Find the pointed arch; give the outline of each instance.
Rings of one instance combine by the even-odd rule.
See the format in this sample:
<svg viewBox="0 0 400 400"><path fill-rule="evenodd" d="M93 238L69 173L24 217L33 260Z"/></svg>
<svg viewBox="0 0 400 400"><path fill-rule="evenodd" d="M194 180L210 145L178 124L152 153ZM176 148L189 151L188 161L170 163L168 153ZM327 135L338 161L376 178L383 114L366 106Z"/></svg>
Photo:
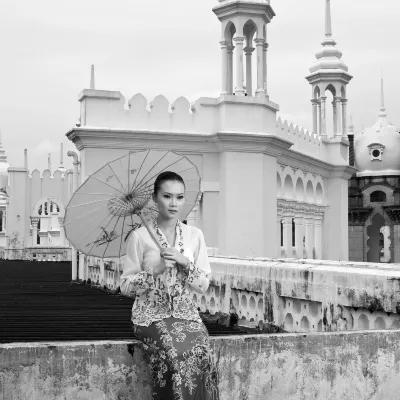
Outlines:
<svg viewBox="0 0 400 400"><path fill-rule="evenodd" d="M332 96L334 96L335 98L336 94L336 87L335 89L334 85L330 84L326 86L325 91L325 92L327 91L331 92Z"/></svg>
<svg viewBox="0 0 400 400"><path fill-rule="evenodd" d="M318 85L317 84L314 88L313 94L313 98L315 99L319 99L317 98L321 97L321 93L320 89Z"/></svg>
<svg viewBox="0 0 400 400"><path fill-rule="evenodd" d="M224 38L227 42L232 43L232 39L236 32L236 28L235 24L231 21L229 21L226 26L224 30Z"/></svg>

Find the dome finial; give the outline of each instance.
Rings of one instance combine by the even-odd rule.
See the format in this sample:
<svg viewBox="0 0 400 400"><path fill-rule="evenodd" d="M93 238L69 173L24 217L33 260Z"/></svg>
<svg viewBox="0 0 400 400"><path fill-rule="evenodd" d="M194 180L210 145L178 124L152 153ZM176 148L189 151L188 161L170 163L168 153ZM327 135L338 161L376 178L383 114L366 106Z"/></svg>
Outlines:
<svg viewBox="0 0 400 400"><path fill-rule="evenodd" d="M325 15L325 36L329 38L332 36L332 30L331 17L330 0L326 0Z"/></svg>
<svg viewBox="0 0 400 400"><path fill-rule="evenodd" d="M95 73L94 66L92 63L91 68L91 74L90 85L90 89L95 89Z"/></svg>
<svg viewBox="0 0 400 400"><path fill-rule="evenodd" d="M384 101L384 94L383 77L383 69L381 72L381 101L379 117L386 117L387 115L385 108Z"/></svg>

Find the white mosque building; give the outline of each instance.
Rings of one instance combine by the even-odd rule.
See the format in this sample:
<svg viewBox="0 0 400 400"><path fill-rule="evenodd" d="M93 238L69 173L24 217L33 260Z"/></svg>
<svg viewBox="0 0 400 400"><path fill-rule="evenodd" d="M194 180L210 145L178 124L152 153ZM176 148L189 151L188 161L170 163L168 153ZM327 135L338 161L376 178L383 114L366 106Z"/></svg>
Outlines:
<svg viewBox="0 0 400 400"><path fill-rule="evenodd" d="M390 144L376 136L376 127L355 137L355 167L349 160L349 148L354 149L353 132L347 128L347 85L352 78L332 35L330 7L330 0L326 0L325 33L320 50L306 78L312 88L311 111L313 126L312 133L278 117L279 106L269 97L268 82L275 77L267 75L268 57L267 29L275 14L268 0L220 0L213 10L221 25L221 37L216 39L221 43L221 92L218 98L202 97L191 103L183 96L171 103L161 95L149 101L139 93L127 100L117 91L95 89L93 68L90 88L80 92L80 122L67 133L67 137L75 144L77 151L69 154L73 159L74 170L63 169L29 172L26 158L24 168L9 167L8 171L7 224L5 235L5 257L14 258L48 259L57 260L71 259L71 251L63 233L64 209L74 190L90 175L106 163L124 155L129 151L148 149L175 150L187 155L200 171L202 196L187 221L201 228L211 251L215 254L235 256L299 258L341 260L355 259L354 246L360 246L365 227L355 224L350 225L350 254L347 231L349 211L348 198L350 177L350 199L353 194L354 182L376 182L362 173L373 168L363 164L364 154L380 154L379 164L387 169L400 170L392 165ZM73 277L84 279L83 268L78 269L76 252L72 249ZM396 144L399 134L381 118L382 129L389 129ZM376 189L388 194L390 179ZM382 229L383 235L391 240L393 229L389 231ZM386 208L383 218L396 214ZM79 262L81 268L85 258L81 256ZM253 79L254 62L257 77ZM357 245L354 232L359 232ZM374 168L378 164L371 159Z"/></svg>

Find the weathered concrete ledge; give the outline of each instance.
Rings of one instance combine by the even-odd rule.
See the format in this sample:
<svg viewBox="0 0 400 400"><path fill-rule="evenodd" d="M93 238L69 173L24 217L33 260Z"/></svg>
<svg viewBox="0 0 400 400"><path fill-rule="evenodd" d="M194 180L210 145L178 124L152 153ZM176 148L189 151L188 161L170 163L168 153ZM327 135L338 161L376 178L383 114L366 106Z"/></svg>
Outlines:
<svg viewBox="0 0 400 400"><path fill-rule="evenodd" d="M211 342L218 361L221 399L327 400L346 399L369 400L398 400L400 391L400 331L370 331L363 332L257 335L212 338ZM149 400L150 380L139 343L124 341L95 342L20 343L0 345L0 400Z"/></svg>
<svg viewBox="0 0 400 400"><path fill-rule="evenodd" d="M223 321L228 321L231 314L237 314L240 324L253 328L258 326L263 332L270 332L270 327L274 327L274 332L278 330L290 332L316 332L379 329L400 329L400 264L382 264L346 262L318 260L219 257L210 257L212 274L210 288L205 295L194 294L193 299L202 312L218 313L223 315ZM116 290L119 285L119 278L123 268L112 262L107 269L98 265L87 265L89 277L92 283L104 285L109 289Z"/></svg>

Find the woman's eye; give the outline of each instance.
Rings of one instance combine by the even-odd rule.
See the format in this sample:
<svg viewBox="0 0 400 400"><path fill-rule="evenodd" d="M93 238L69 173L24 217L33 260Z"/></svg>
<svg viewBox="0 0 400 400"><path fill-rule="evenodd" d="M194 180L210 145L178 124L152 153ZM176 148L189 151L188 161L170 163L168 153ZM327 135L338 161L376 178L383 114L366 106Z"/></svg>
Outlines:
<svg viewBox="0 0 400 400"><path fill-rule="evenodd" d="M184 196L178 196L179 201L180 200L184 198Z"/></svg>
<svg viewBox="0 0 400 400"><path fill-rule="evenodd" d="M167 195L162 196L165 198L169 198L171 196Z"/></svg>

